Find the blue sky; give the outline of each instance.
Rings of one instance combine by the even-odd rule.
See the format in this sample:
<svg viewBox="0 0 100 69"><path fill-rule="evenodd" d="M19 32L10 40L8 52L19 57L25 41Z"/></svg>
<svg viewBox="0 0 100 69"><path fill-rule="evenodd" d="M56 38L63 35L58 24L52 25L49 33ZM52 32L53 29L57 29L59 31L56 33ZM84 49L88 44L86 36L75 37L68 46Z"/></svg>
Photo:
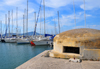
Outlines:
<svg viewBox="0 0 100 69"><path fill-rule="evenodd" d="M45 9L46 25L46 33L55 33L54 28L54 23L56 23L56 28L58 33L57 13L58 10L60 14L59 20L60 19L61 32L66 31L71 29L75 29L74 14L73 4L73 0L45 0ZM0 19L3 23L3 33L5 30L5 14L8 14L8 11L12 12L13 9L14 22L13 27L14 31L12 32L16 32L16 7L18 7L18 27L21 31L22 33L23 31L23 19L24 9L26 9L27 5L27 0L1 0L0 3ZM100 3L99 5L100 1L100 0L85 0L86 6L85 4L86 10L86 28L91 28L100 30ZM74 0L75 4L76 24L76 28L85 28L84 17L84 4L83 0ZM40 4L40 0L29 0L29 22L28 31L31 32L29 31L34 31L34 24L35 26L34 19L34 12L38 13L39 8ZM42 28L41 26L42 32L41 30L42 34L44 30L43 29L44 24L43 23L43 6L42 9L42 16L41 14L42 18L41 24ZM37 25L37 32L40 32L40 18ZM10 22L11 26L12 28L12 22Z"/></svg>

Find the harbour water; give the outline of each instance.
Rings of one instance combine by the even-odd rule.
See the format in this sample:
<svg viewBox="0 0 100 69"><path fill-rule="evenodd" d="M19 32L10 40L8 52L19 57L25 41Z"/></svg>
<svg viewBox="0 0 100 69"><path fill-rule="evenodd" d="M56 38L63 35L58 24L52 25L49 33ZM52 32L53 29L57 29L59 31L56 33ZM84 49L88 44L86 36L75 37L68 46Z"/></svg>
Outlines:
<svg viewBox="0 0 100 69"><path fill-rule="evenodd" d="M15 43L1 43L0 41L0 69L13 69L27 61L32 58L44 51L47 50L53 49L49 46L36 46L34 47L29 44L23 45L18 45Z"/></svg>

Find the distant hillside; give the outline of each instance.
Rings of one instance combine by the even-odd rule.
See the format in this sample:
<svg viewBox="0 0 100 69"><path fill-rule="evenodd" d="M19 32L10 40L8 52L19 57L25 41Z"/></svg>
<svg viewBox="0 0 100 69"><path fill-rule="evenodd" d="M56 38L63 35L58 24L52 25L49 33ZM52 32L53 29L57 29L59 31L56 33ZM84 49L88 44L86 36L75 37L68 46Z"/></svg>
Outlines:
<svg viewBox="0 0 100 69"><path fill-rule="evenodd" d="M33 35L33 32L28 32L28 35L31 36ZM10 35L16 35L16 33L10 33ZM36 33L36 35L41 35L38 33ZM19 35L23 35L22 32L21 34L17 34ZM9 36L9 33L7 33L7 36ZM27 35L27 33L24 33L24 35ZM4 33L3 36L5 35Z"/></svg>

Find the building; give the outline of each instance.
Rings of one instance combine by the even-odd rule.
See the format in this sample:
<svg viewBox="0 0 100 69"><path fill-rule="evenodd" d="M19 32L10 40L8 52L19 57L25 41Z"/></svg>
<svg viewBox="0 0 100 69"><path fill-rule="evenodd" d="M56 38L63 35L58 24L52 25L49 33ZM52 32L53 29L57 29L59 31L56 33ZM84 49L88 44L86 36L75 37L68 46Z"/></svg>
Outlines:
<svg viewBox="0 0 100 69"><path fill-rule="evenodd" d="M54 39L54 43L53 41L54 45L53 49L50 53L50 57L63 58L74 58L74 57L76 58L85 59L100 60L100 30L91 29L85 28L81 29L75 29L64 32L57 35L56 36Z"/></svg>

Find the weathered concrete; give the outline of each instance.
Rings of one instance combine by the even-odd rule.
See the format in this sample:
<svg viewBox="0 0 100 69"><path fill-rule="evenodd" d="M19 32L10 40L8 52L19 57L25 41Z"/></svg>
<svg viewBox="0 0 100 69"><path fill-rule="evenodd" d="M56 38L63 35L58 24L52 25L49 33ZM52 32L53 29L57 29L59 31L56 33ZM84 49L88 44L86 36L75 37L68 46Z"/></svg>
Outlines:
<svg viewBox="0 0 100 69"><path fill-rule="evenodd" d="M41 55L43 55L49 51L44 51L44 52L33 58L28 61L15 69L100 69L100 61L82 61L82 63L77 63L69 62L69 60L65 59L61 59L55 58L45 57Z"/></svg>
<svg viewBox="0 0 100 69"><path fill-rule="evenodd" d="M51 57L55 57L58 58L56 57L63 58L69 58L67 57L71 58L75 56L76 58L87 59L100 60L100 30L91 29L85 28L81 28L83 29L75 29L63 32L55 36L53 44L54 44L53 49L50 54ZM72 48L69 49L68 47L72 47L75 48L75 47L79 48L78 52L79 51L78 55L79 54L78 56L77 53L73 52L72 51L68 52L65 47L66 47L68 48L67 49L75 51L76 49L73 50ZM63 51L66 50L66 52ZM93 57L95 58L90 58Z"/></svg>

